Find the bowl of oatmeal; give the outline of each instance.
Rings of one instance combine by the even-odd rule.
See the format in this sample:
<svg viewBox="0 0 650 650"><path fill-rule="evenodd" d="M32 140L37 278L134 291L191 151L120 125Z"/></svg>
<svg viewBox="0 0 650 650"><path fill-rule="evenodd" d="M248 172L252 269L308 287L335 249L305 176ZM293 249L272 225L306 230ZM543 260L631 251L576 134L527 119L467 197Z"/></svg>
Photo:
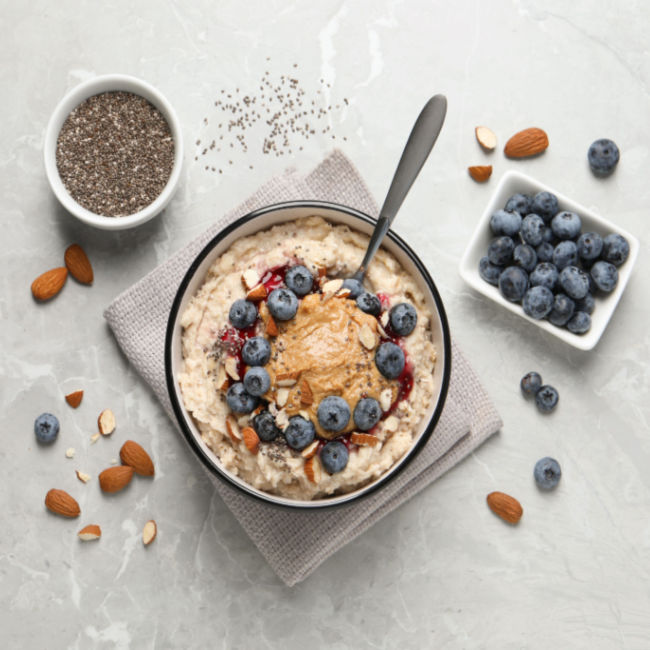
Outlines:
<svg viewBox="0 0 650 650"><path fill-rule="evenodd" d="M318 508L348 503L381 488L409 464L433 434L445 401L450 376L450 335L443 304L434 283L421 261L402 239L390 230L368 270L362 286L345 280L355 272L365 251L376 220L351 208L330 203L300 201L269 206L242 217L220 233L202 249L183 278L169 315L165 352L166 376L172 407L186 441L210 472L247 494L270 503L295 508Z"/></svg>

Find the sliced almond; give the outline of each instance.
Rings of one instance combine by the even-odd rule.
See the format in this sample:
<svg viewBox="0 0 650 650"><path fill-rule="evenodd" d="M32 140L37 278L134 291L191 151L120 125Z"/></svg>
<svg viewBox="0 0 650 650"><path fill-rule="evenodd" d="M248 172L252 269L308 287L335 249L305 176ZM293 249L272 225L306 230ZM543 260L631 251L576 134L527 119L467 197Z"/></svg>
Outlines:
<svg viewBox="0 0 650 650"><path fill-rule="evenodd" d="M234 357L230 356L225 359L225 371L227 375L236 381L240 381L240 376L238 372L238 360Z"/></svg>
<svg viewBox="0 0 650 650"><path fill-rule="evenodd" d="M250 290L258 284L260 279L258 272L253 269L248 269L242 273L242 282L244 286L247 290Z"/></svg>
<svg viewBox="0 0 650 650"><path fill-rule="evenodd" d="M392 404L392 391L389 387L380 393L379 402L383 412L389 411Z"/></svg>
<svg viewBox="0 0 650 650"><path fill-rule="evenodd" d="M101 536L101 528L97 525L92 524L86 526L79 531L78 536L81 540L86 541L91 541L99 539Z"/></svg>
<svg viewBox="0 0 650 650"><path fill-rule="evenodd" d="M106 409L101 412L98 418L98 424L99 432L103 435L110 435L115 430L116 424L115 417L113 413L110 409Z"/></svg>
<svg viewBox="0 0 650 650"><path fill-rule="evenodd" d="M279 387L289 387L295 385L299 376L299 372L294 371L292 372L277 373L276 378L276 385Z"/></svg>
<svg viewBox="0 0 650 650"><path fill-rule="evenodd" d="M308 459L315 455L318 448L319 442L318 440L314 440L313 442L301 451L301 455L306 459Z"/></svg>
<svg viewBox="0 0 650 650"><path fill-rule="evenodd" d="M66 402L73 408L77 408L80 404L82 400L84 392L83 390L77 390L65 396Z"/></svg>
<svg viewBox="0 0 650 650"><path fill-rule="evenodd" d="M46 507L52 512L61 516L69 518L78 517L81 511L77 501L65 491L58 489L50 489L46 495L45 502Z"/></svg>
<svg viewBox="0 0 650 650"><path fill-rule="evenodd" d="M90 480L91 476L88 474L79 470L76 470L76 473L77 477L81 482L86 483Z"/></svg>
<svg viewBox="0 0 650 650"><path fill-rule="evenodd" d="M497 139L495 134L492 130L485 126L477 126L475 129L475 135L477 140L483 149L487 151L491 151L495 149L497 143Z"/></svg>
<svg viewBox="0 0 650 650"><path fill-rule="evenodd" d="M267 297L267 290L264 284L260 283L248 292L246 296L246 299L252 302L258 302L262 300Z"/></svg>
<svg viewBox="0 0 650 650"><path fill-rule="evenodd" d="M343 288L339 289L335 294L335 297L346 298L351 294L351 291L347 288Z"/></svg>
<svg viewBox="0 0 650 650"><path fill-rule="evenodd" d="M143 528L142 538L144 546L147 546L153 542L157 535L157 525L154 520L150 520L146 522Z"/></svg>
<svg viewBox="0 0 650 650"><path fill-rule="evenodd" d="M327 274L327 268L325 267L318 267L317 269L317 273L319 280L326 276Z"/></svg>
<svg viewBox="0 0 650 650"><path fill-rule="evenodd" d="M102 491L109 493L115 493L125 488L130 483L134 473L134 469L132 467L125 465L120 465L107 468L100 473L98 478Z"/></svg>
<svg viewBox="0 0 650 650"><path fill-rule="evenodd" d="M252 454L258 454L260 440L255 430L251 427L245 427L241 432L242 438L244 443L246 447Z"/></svg>
<svg viewBox="0 0 650 650"><path fill-rule="evenodd" d="M300 394L300 403L307 406L312 404L314 400L313 397L313 393L309 384L307 380L303 378L300 382L299 386Z"/></svg>
<svg viewBox="0 0 650 650"><path fill-rule="evenodd" d="M231 439L234 443L238 443L241 439L241 433L238 425L235 419L232 415L228 415L226 419L226 428L229 435Z"/></svg>
<svg viewBox="0 0 650 650"><path fill-rule="evenodd" d="M276 426L282 430L284 430L289 424L289 417L285 409L281 409L277 414L275 418Z"/></svg>
<svg viewBox="0 0 650 650"><path fill-rule="evenodd" d="M289 389L285 387L286 388L278 388L276 396L276 402L278 406L283 407L286 405L290 393Z"/></svg>
<svg viewBox="0 0 650 650"><path fill-rule="evenodd" d="M394 432L397 430L399 423L398 419L393 415L388 416L384 422L384 430L390 433Z"/></svg>
<svg viewBox="0 0 650 650"><path fill-rule="evenodd" d="M379 441L378 437L372 434L364 433L353 432L350 436L350 442L358 445L365 446L375 446Z"/></svg>
<svg viewBox="0 0 650 650"><path fill-rule="evenodd" d="M67 449L65 453L65 456L70 459L74 458L75 454L75 449L71 447Z"/></svg>
<svg viewBox="0 0 650 650"><path fill-rule="evenodd" d="M304 468L305 473L309 481L317 485L320 482L322 475L321 467L319 458L315 454L305 461Z"/></svg>
<svg viewBox="0 0 650 650"><path fill-rule="evenodd" d="M389 312L384 310L381 314L379 321L380 323L384 328L387 327L389 320Z"/></svg>
<svg viewBox="0 0 650 650"><path fill-rule="evenodd" d="M244 414L237 418L237 422L240 428L240 429L248 425L250 421L250 417L248 414Z"/></svg>
<svg viewBox="0 0 650 650"><path fill-rule="evenodd" d="M276 417L278 413L277 405L273 402L269 402L268 407L269 412L270 412L273 417ZM288 398L289 391L287 391L287 396Z"/></svg>
<svg viewBox="0 0 650 650"><path fill-rule="evenodd" d="M338 278L324 282L321 288L323 292L323 302L329 299L337 293L342 287L343 283L342 279Z"/></svg>
<svg viewBox="0 0 650 650"><path fill-rule="evenodd" d="M230 384L230 380L228 376L226 371L225 364L220 364L217 370L216 380L215 382L218 390L222 391L226 391Z"/></svg>
<svg viewBox="0 0 650 650"><path fill-rule="evenodd" d="M375 334L367 323L364 323L359 332L359 339L362 345L369 350L374 349L377 343L376 335Z"/></svg>
<svg viewBox="0 0 650 650"><path fill-rule="evenodd" d="M271 314L269 314L265 324L265 332L268 336L273 337L278 336L279 330L275 321Z"/></svg>
<svg viewBox="0 0 650 650"><path fill-rule="evenodd" d="M302 417L302 418L309 421L310 419L310 415L306 410L302 409L297 413Z"/></svg>
<svg viewBox="0 0 650 650"><path fill-rule="evenodd" d="M486 166L472 166L468 167L468 172L472 179L477 182L482 183L487 181L490 177L492 173L492 165Z"/></svg>
<svg viewBox="0 0 650 650"><path fill-rule="evenodd" d="M92 444L96 443L99 438L101 437L100 434L101 433L96 433L92 435L90 439Z"/></svg>

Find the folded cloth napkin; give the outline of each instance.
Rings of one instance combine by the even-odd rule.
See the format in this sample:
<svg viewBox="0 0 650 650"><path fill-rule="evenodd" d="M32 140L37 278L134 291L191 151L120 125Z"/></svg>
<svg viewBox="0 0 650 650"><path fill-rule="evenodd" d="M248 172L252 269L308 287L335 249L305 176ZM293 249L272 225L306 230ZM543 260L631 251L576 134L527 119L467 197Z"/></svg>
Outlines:
<svg viewBox="0 0 650 650"><path fill-rule="evenodd" d="M429 441L408 467L381 489L355 503L322 511L297 511L277 508L242 494L205 470L226 504L275 571L287 585L293 585L305 578L333 553L451 468L501 427L501 420L488 396L455 343L452 347L452 369L449 392L441 417ZM197 254L221 229L239 217L257 208L281 201L303 199L329 200L350 206L372 215L377 214L377 207L359 173L341 152L335 150L305 178L290 170L267 183L239 207L222 218L207 231L114 300L104 315L124 353L154 391L171 418L175 422L165 382L164 361L164 341L168 316L175 293L184 274Z"/></svg>

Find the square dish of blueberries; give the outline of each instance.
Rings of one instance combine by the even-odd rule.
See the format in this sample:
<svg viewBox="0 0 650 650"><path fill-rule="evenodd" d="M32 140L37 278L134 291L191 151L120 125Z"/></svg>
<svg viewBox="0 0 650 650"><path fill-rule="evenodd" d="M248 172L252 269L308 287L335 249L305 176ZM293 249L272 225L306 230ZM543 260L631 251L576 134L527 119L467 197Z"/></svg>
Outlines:
<svg viewBox="0 0 650 650"><path fill-rule="evenodd" d="M462 277L473 288L574 346L585 350L593 348L600 338L628 281L639 247L637 239L613 223L525 175L509 171L502 179L479 223L461 262L460 271Z"/></svg>

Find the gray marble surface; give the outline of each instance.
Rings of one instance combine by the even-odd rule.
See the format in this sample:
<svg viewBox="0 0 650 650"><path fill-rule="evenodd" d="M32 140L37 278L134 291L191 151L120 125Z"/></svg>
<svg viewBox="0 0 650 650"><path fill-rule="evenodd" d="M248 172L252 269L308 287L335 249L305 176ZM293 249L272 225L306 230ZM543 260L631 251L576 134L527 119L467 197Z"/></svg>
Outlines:
<svg viewBox="0 0 650 650"><path fill-rule="evenodd" d="M2 0L0 176L3 233L0 314L1 431L0 636L4 648L305 648L650 648L650 447L648 297L648 131L650 68L647 45L647 2L478 1L240 2L25 2ZM383 197L413 119L430 94L446 93L450 111L437 147L400 213L395 229L417 250L438 282L456 338L482 378L505 420L503 431L439 481L328 560L307 580L291 590L279 582L210 486L149 391L120 354L102 318L103 308L118 294L289 164L306 171L337 145L355 162L377 198ZM601 342L592 352L580 353L468 290L457 273L458 261L497 180L508 168L524 171L620 224L639 238L643 247L629 286ZM43 133L50 113L65 91L90 76L111 72L133 73L159 87L175 107L184 126L187 154L181 189L162 217L131 232L105 233L83 226L58 206L47 185L42 164ZM202 151L202 145L220 137L218 100L225 94L256 93L266 72L269 78L296 77L315 108L333 107L309 139L296 139L292 152L277 156L262 153L263 127L248 133L248 151ZM34 304L28 286L41 271L61 264L63 249L74 240L87 248L97 278L91 289L69 281L61 295L46 305ZM108 498L100 492L95 475L114 459L127 436L150 449L158 470L155 480L137 479L125 493ZM487 157L474 141L473 128L480 122L492 127L502 144L515 131L534 124L547 130L552 145L542 157L510 162L498 151ZM518 379L533 367L561 391L557 412L544 418L519 395ZM596 180L586 164L586 148L597 137L612 137L622 149L621 164L612 178ZM494 489L512 493L526 511L518 527L507 527L486 508L485 495ZM78 497L84 515L72 523L49 514L42 505L45 492L56 485ZM531 478L534 461L548 454L560 460L564 475L556 492L540 494ZM46 450L35 445L32 420L44 410L58 414L63 428L56 444ZM90 444L100 409L113 408L119 427L113 437ZM75 538L81 523L100 522L105 533L99 542L83 544ZM470 164L493 164L494 178L477 186L465 172ZM143 523L152 516L159 523L159 538L146 550L139 539ZM72 411L62 396L79 387L87 391L80 409ZM76 480L77 467L94 476L86 486ZM74 460L64 457L68 446L77 449Z"/></svg>

